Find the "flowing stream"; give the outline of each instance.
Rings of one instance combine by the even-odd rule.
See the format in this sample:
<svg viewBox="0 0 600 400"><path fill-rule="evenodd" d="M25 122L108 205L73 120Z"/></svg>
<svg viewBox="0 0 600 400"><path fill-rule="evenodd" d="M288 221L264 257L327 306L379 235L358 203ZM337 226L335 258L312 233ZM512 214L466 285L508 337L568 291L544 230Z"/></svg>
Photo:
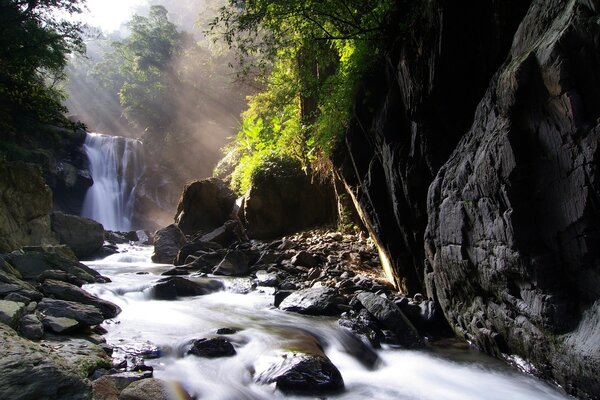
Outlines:
<svg viewBox="0 0 600 400"><path fill-rule="evenodd" d="M326 397L331 399L476 400L500 400L571 399L550 385L473 350L449 345L422 351L412 351L388 348L376 351L381 360L376 368L369 370L356 358L346 353L342 344L347 333L338 326L335 318L305 316L281 311L273 307L270 288L251 290L251 280L243 278L223 278L226 290L209 295L184 298L174 301L150 300L149 287L160 278L160 273L172 267L149 262L152 247L129 247L128 251L86 264L112 279L112 283L87 285L86 289L95 295L118 304L123 310L119 316L104 323L108 343L116 347L113 357L120 359L136 354L151 356L145 363L154 367L155 378L179 381L191 393L202 399L225 400L315 398L284 395L272 386L254 383L254 377L266 368L273 357L315 336L325 345L325 353L339 369L345 382L345 389L342 393ZM184 349L192 339L214 336L218 328L235 328L237 332L227 336L238 352L234 357L207 359L185 354Z"/></svg>
<svg viewBox="0 0 600 400"><path fill-rule="evenodd" d="M92 133L88 133L85 141L84 148L90 162L90 170L94 183L88 190L83 204L82 215L102 223L106 230L128 231L132 229L131 219L133 214L134 192L136 185L144 170L142 142L135 139Z"/></svg>

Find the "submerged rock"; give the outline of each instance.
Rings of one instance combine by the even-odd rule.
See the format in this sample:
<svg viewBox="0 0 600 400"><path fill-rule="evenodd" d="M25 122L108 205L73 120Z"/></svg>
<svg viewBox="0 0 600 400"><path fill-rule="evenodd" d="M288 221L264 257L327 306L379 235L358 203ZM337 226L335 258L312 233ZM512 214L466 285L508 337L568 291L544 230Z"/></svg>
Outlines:
<svg viewBox="0 0 600 400"><path fill-rule="evenodd" d="M256 378L258 382L268 384L275 383L276 388L285 393L293 393L305 395L320 395L334 393L340 391L344 388L344 382L339 371L325 355L294 353L286 353L282 355L264 371L260 372Z"/></svg>
<svg viewBox="0 0 600 400"><path fill-rule="evenodd" d="M173 264L176 257L179 251L186 243L186 239L184 233L174 223L162 229L156 231L154 241L154 252L151 258L153 262L160 263Z"/></svg>
<svg viewBox="0 0 600 400"><path fill-rule="evenodd" d="M215 280L204 280L193 281L183 278L174 276L159 280L157 284L151 288L151 292L154 298L161 300L174 300L178 297L205 295L224 289L222 282Z"/></svg>
<svg viewBox="0 0 600 400"><path fill-rule="evenodd" d="M211 358L235 356L236 352L232 344L226 339L218 337L217 338L199 339L194 341L191 348L187 353L202 357Z"/></svg>
<svg viewBox="0 0 600 400"><path fill-rule="evenodd" d="M291 311L303 314L316 315L333 315L341 313L337 306L339 302L339 296L336 290L325 287L318 287L300 290L292 293L288 296L279 304L279 308L286 311Z"/></svg>

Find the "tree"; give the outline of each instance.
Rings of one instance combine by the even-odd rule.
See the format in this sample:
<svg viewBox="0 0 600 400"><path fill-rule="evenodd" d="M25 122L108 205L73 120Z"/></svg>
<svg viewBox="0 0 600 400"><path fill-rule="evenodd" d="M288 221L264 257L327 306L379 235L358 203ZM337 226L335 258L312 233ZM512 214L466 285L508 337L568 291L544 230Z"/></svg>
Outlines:
<svg viewBox="0 0 600 400"><path fill-rule="evenodd" d="M0 125L1 135L13 137L17 130L28 121L47 123L64 123L66 120L63 114L66 110L62 105L64 94L55 86L62 78L68 55L74 52L82 52L84 48L81 36L81 25L56 17L60 13L72 14L81 12L82 0L0 0Z"/></svg>

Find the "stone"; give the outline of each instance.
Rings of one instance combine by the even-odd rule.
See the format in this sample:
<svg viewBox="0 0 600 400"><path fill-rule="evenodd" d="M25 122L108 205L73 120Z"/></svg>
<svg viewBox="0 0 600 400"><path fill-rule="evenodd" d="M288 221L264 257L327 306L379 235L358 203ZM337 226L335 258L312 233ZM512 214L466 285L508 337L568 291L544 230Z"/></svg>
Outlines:
<svg viewBox="0 0 600 400"><path fill-rule="evenodd" d="M309 253L305 251L301 251L292 257L291 261L293 265L297 266L301 266L309 268L313 268L317 266L318 265L318 261L317 260L314 256Z"/></svg>
<svg viewBox="0 0 600 400"><path fill-rule="evenodd" d="M50 215L51 219L51 229L58 239L59 243L64 244L71 248L75 254L80 259L85 259L89 258L102 248L104 241L104 229L102 224L88 218L67 214L56 211Z"/></svg>
<svg viewBox="0 0 600 400"><path fill-rule="evenodd" d="M37 278L38 282L43 282L48 279L50 279L69 283L78 287L83 286L86 282L67 272L60 270L44 270Z"/></svg>
<svg viewBox="0 0 600 400"><path fill-rule="evenodd" d="M279 308L286 311L291 311L303 314L314 315L335 315L340 313L337 304L339 303L338 294L335 290L327 287L319 287L300 290L292 293L288 296L279 304Z"/></svg>
<svg viewBox="0 0 600 400"><path fill-rule="evenodd" d="M52 209L52 194L49 187L45 184L38 166L22 162L14 162L0 161L0 253L7 253L27 245L53 244L57 242L50 229L50 213Z"/></svg>
<svg viewBox="0 0 600 400"><path fill-rule="evenodd" d="M384 335L380 326L376 318L365 309L363 308L358 311L353 310L343 313L341 318L338 320L338 324L343 327L350 330L360 337L364 339L365 342L369 342L373 348L381 348L381 343L384 339Z"/></svg>
<svg viewBox="0 0 600 400"><path fill-rule="evenodd" d="M37 316L33 314L29 314L22 317L19 323L18 332L24 337L31 340L38 340L42 339L44 335L44 331L42 323Z"/></svg>
<svg viewBox="0 0 600 400"><path fill-rule="evenodd" d="M135 382L142 380L150 379L154 376L152 371L127 371L108 375L98 378L112 383L111 385L105 384L107 386L113 386L120 392Z"/></svg>
<svg viewBox="0 0 600 400"><path fill-rule="evenodd" d="M176 258L174 264L179 266L184 264L187 257L194 254L199 251L207 252L211 252L215 250L219 250L222 249L222 245L214 242L198 240L191 243L186 244L179 250Z"/></svg>
<svg viewBox="0 0 600 400"><path fill-rule="evenodd" d="M286 353L277 358L277 361L264 371L260 371L256 378L258 382L269 384L275 383L276 388L285 393L296 394L321 396L325 394L333 394L344 389L344 383L341 375L339 371L328 358L323 355L295 353Z"/></svg>
<svg viewBox="0 0 600 400"><path fill-rule="evenodd" d="M169 400L177 398L183 400L193 400L190 396L180 385L152 378L134 382L122 391L119 397L119 400Z"/></svg>
<svg viewBox="0 0 600 400"><path fill-rule="evenodd" d="M47 330L59 334L71 332L77 329L80 325L78 321L72 318L62 317L44 316L42 320L43 326Z"/></svg>
<svg viewBox="0 0 600 400"><path fill-rule="evenodd" d="M26 308L26 304L19 302L10 301L4 300L0 300L0 322L14 328L16 327L20 318L24 315Z"/></svg>
<svg viewBox="0 0 600 400"><path fill-rule="evenodd" d="M209 178L200 181L196 181L186 185L183 192L178 205L175 220L180 229L186 234L190 235L200 231L210 231L221 226L229 219L232 214L236 198L235 193L230 189L226 183L217 178Z"/></svg>
<svg viewBox="0 0 600 400"><path fill-rule="evenodd" d="M93 400L118 400L120 392L116 386L114 380L109 379L109 377L105 375L98 378L94 380L92 384L93 390Z"/></svg>
<svg viewBox="0 0 600 400"><path fill-rule="evenodd" d="M35 251L15 251L5 256L6 260L19 272L24 280L34 281L38 281L41 275L50 270L60 270L74 276L79 280L89 283L102 282L107 281L98 272L77 261L68 259L55 252L48 252L47 249L41 248Z"/></svg>
<svg viewBox="0 0 600 400"><path fill-rule="evenodd" d="M40 303L39 301L37 308L44 316L57 317L65 317L75 320L80 324L84 326L90 326L100 324L104 319L103 315L97 307L90 305L86 305L70 301L58 300L54 299L44 298Z"/></svg>
<svg viewBox="0 0 600 400"><path fill-rule="evenodd" d="M52 400L90 400L92 394L89 382L72 367L72 365L52 351L29 340L19 337L14 330L0 324L0 371L0 398L15 400L43 399Z"/></svg>
<svg viewBox="0 0 600 400"><path fill-rule="evenodd" d="M186 243L186 239L184 234L174 223L168 226L155 232L154 245L154 252L151 258L153 262L158 263L173 264L176 257L179 251Z"/></svg>
<svg viewBox="0 0 600 400"><path fill-rule="evenodd" d="M206 338L195 340L193 341L192 346L188 352L190 354L202 357L209 358L228 357L236 355L236 352L232 344L226 339L219 337L206 339Z"/></svg>
<svg viewBox="0 0 600 400"><path fill-rule="evenodd" d="M303 172L299 165L293 161L293 165L284 165L266 169L264 173L254 177L251 186L245 195L241 215L241 219L249 238L254 239L270 239L279 237L311 227L334 221L336 216L336 203L332 185L313 181Z"/></svg>
<svg viewBox="0 0 600 400"><path fill-rule="evenodd" d="M258 286L273 287L277 287L280 281L276 273L271 273L263 270L259 270L255 272L256 277L256 281Z"/></svg>
<svg viewBox="0 0 600 400"><path fill-rule="evenodd" d="M205 295L222 290L224 287L220 281L208 279L204 279L192 281L191 280L179 277L169 277L159 280L157 284L152 287L151 291L153 298L160 300L174 300L179 297Z"/></svg>
<svg viewBox="0 0 600 400"><path fill-rule="evenodd" d="M65 282L48 279L41 284L40 289L46 296L50 296L56 299L71 301L94 306L100 310L104 318L108 319L117 316L122 310L115 304L92 295L76 286Z"/></svg>
<svg viewBox="0 0 600 400"><path fill-rule="evenodd" d="M242 234L243 228L238 220L227 220L223 225L204 235L200 239L200 241L217 243L223 246L228 246L232 244L235 240L242 240L244 239Z"/></svg>
<svg viewBox="0 0 600 400"><path fill-rule="evenodd" d="M249 259L247 255L243 252L239 250L232 250L227 253L221 262L217 265L213 271L213 274L217 275L234 276L245 276L249 274Z"/></svg>
<svg viewBox="0 0 600 400"><path fill-rule="evenodd" d="M357 295L357 298L367 311L375 317L386 328L394 332L398 340L398 344L408 348L415 348L423 346L423 342L416 329L397 306L391 301L387 299L369 292L362 292Z"/></svg>

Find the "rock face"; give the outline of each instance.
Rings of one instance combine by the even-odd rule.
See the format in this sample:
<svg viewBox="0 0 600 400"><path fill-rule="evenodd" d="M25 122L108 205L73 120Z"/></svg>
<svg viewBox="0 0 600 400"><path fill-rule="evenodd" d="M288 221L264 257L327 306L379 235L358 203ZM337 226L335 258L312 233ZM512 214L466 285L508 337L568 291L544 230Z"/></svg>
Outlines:
<svg viewBox="0 0 600 400"><path fill-rule="evenodd" d="M28 245L55 244L56 242L50 230L50 219L49 215L52 209L52 194L49 188L45 183L37 166L21 162L0 162L0 253L5 253Z"/></svg>
<svg viewBox="0 0 600 400"><path fill-rule="evenodd" d="M102 224L90 219L60 212L53 212L50 217L51 219L51 229L61 244L65 244L70 247L78 258L84 259L99 251L104 242L104 230Z"/></svg>
<svg viewBox="0 0 600 400"><path fill-rule="evenodd" d="M336 213L336 204L333 190L330 185L313 182L299 169L284 175L254 177L252 185L245 197L241 218L247 231L248 237L255 239L268 239L278 237L322 224L335 221Z"/></svg>
<svg viewBox="0 0 600 400"><path fill-rule="evenodd" d="M600 27L597 22L600 3L593 1L565 1L552 0L534 2L516 34L508 59L495 76L475 115L475 122L438 174L429 191L428 202L429 222L426 239L427 259L431 267L428 279L430 295L437 297L450 323L459 334L472 340L491 353L513 352L527 359L570 391L581 396L600 397L600 385L597 374L600 365L600 247L598 196L600 147Z"/></svg>
<svg viewBox="0 0 600 400"><path fill-rule="evenodd" d="M152 262L161 263L173 264L179 251L186 243L186 239L184 234L174 223L162 229L156 231L154 241L154 252L152 256Z"/></svg>
<svg viewBox="0 0 600 400"><path fill-rule="evenodd" d="M515 32L529 5L530 0L511 0L500 2L470 0L462 2L449 2L435 0L427 2L418 21L419 28L407 34L401 33L401 45L394 41L394 48L383 61L373 68L358 94L353 119L333 161L339 175L357 207L362 220L378 246L386 274L404 292L412 294L423 291L422 276L424 255L423 238L427 223L426 202L428 188L436 174L472 122L475 108L486 90L490 79L504 60ZM396 20L403 21L404 15L398 15Z"/></svg>
<svg viewBox="0 0 600 400"><path fill-rule="evenodd" d="M199 231L211 231L225 223L229 218L232 213L236 197L226 183L216 177L193 182L185 186L185 187L178 205L175 220L180 229L186 234L193 234Z"/></svg>
<svg viewBox="0 0 600 400"><path fill-rule="evenodd" d="M0 348L0 398L5 399L23 400L34 399L63 400L91 400L91 388L88 381L79 376L65 360L57 356L48 349L20 337L11 329L0 323L0 340L2 344Z"/></svg>

